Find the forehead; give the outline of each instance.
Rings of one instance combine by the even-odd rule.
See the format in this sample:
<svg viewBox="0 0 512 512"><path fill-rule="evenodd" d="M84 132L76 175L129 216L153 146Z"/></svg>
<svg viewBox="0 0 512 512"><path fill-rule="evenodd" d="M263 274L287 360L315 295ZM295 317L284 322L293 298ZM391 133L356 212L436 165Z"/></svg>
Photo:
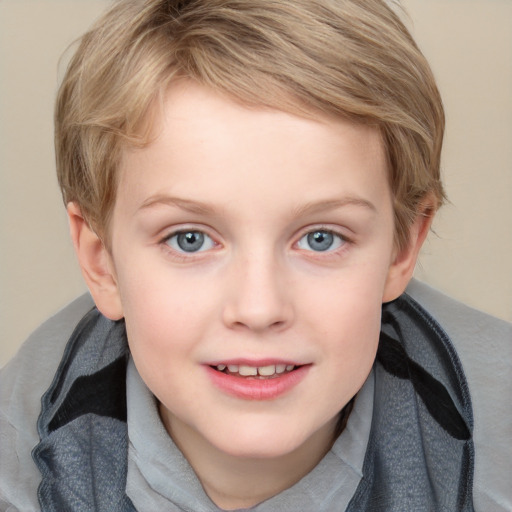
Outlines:
<svg viewBox="0 0 512 512"><path fill-rule="evenodd" d="M316 200L313 196L335 194L334 186L344 193L379 195L387 185L386 166L382 141L377 128L325 116L303 117L277 110L243 105L194 82L179 82L171 86L154 112L151 143L142 148L128 148L124 150L120 172L118 200L130 199L135 207L144 203L151 197L159 194L184 195L201 195L205 201L219 201L231 195L244 192L248 197L256 197L260 191L266 194L267 200L283 202L287 199L304 200Z"/></svg>

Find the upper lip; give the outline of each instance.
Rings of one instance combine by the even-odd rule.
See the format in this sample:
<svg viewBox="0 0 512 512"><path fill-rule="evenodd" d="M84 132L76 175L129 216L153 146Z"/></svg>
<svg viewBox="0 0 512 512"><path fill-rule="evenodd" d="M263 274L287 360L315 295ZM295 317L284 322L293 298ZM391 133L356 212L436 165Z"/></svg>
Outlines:
<svg viewBox="0 0 512 512"><path fill-rule="evenodd" d="M271 365L286 365L301 366L305 364L292 359L272 358L259 359L239 358L229 358L227 359L220 359L213 361L205 363L210 366L227 365L225 366L232 365L256 367L263 367Z"/></svg>

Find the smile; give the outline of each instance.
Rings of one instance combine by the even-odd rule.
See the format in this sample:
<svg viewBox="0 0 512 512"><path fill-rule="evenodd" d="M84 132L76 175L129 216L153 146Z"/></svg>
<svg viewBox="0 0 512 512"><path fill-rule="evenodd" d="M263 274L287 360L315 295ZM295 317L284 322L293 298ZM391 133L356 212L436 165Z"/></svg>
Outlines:
<svg viewBox="0 0 512 512"><path fill-rule="evenodd" d="M307 375L312 365L308 364L303 365L283 364L265 364L260 365L238 364L217 364L205 366L209 377L216 388L228 395L245 400L259 401L276 399L292 391Z"/></svg>
<svg viewBox="0 0 512 512"><path fill-rule="evenodd" d="M244 377L254 377L262 379L267 378L275 378L285 373L293 371L296 367L295 365L280 364L260 366L239 365L229 364L230 365L221 364L214 367L216 370L226 374Z"/></svg>

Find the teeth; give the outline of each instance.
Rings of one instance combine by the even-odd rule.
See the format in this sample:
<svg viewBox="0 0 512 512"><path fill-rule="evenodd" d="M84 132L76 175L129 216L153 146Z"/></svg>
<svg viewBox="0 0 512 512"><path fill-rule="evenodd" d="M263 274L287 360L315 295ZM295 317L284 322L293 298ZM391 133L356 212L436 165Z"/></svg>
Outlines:
<svg viewBox="0 0 512 512"><path fill-rule="evenodd" d="M230 373L238 373L242 376L263 376L268 377L272 376L276 374L281 374L287 371L291 371L296 367L293 365L287 365L283 364L262 366L263 367L254 367L246 365L230 365L220 364L216 366L217 370L222 372L227 368Z"/></svg>
<svg viewBox="0 0 512 512"><path fill-rule="evenodd" d="M258 368L244 365L240 365L238 371L241 376L256 376L258 373Z"/></svg>
<svg viewBox="0 0 512 512"><path fill-rule="evenodd" d="M259 367L257 370L259 375L264 376L270 376L275 374L276 372L276 367L273 365L268 365L270 366Z"/></svg>

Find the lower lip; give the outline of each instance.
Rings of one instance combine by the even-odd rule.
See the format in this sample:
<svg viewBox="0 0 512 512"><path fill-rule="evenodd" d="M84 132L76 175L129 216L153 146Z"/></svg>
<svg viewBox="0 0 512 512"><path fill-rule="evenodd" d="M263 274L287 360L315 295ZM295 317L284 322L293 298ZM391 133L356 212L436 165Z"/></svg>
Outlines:
<svg viewBox="0 0 512 512"><path fill-rule="evenodd" d="M215 386L227 394L246 400L262 401L275 399L287 393L300 383L304 379L310 368L310 365L304 365L290 372L268 379L263 379L247 377L241 377L224 373L207 366L206 369L210 378Z"/></svg>

